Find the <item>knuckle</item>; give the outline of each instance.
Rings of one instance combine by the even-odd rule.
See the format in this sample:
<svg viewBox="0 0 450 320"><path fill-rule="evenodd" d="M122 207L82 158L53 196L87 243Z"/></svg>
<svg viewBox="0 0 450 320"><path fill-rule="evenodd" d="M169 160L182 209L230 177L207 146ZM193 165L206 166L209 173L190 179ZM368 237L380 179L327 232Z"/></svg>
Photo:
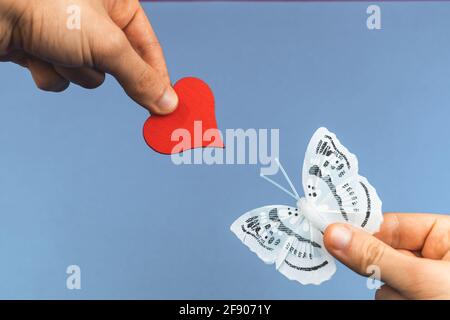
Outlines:
<svg viewBox="0 0 450 320"><path fill-rule="evenodd" d="M102 83L97 82L93 83L95 82L92 82L88 83L81 83L80 86L85 89L95 89L101 86Z"/></svg>
<svg viewBox="0 0 450 320"><path fill-rule="evenodd" d="M443 220L437 219L428 235L424 246L422 250L422 255L428 258L437 259L442 259L445 255L450 249L450 224Z"/></svg>
<svg viewBox="0 0 450 320"><path fill-rule="evenodd" d="M436 256L432 258L434 258L440 259L440 258L444 257L446 253L450 250L450 229L449 231L445 231L438 233L431 243L431 252L436 254ZM430 254L431 257L434 254Z"/></svg>
<svg viewBox="0 0 450 320"><path fill-rule="evenodd" d="M152 41L135 44L135 50L140 53L144 55L146 54L150 54L152 52L158 52L158 51L162 53L162 48L160 42L156 40Z"/></svg>
<svg viewBox="0 0 450 320"><path fill-rule="evenodd" d="M135 85L136 95L144 95L150 93L153 101L157 101L164 93L164 89L155 73L149 68L145 68L139 76L136 84Z"/></svg>
<svg viewBox="0 0 450 320"><path fill-rule="evenodd" d="M362 254L359 263L360 271L365 272L372 265L379 265L379 264L383 257L385 252L385 246L380 242L369 239L362 245Z"/></svg>
<svg viewBox="0 0 450 320"><path fill-rule="evenodd" d="M44 91L50 91L50 83L48 81L36 80L35 81L36 87L41 90Z"/></svg>
<svg viewBox="0 0 450 320"><path fill-rule="evenodd" d="M118 30L113 30L115 31L108 32L103 41L101 41L99 51L103 58L105 59L117 56L121 52L127 47L128 41L123 33Z"/></svg>
<svg viewBox="0 0 450 320"><path fill-rule="evenodd" d="M103 83L105 79L104 75L103 77L98 77L94 79L89 79L89 81L85 81L82 83L80 83L80 86L86 89L95 89L101 86Z"/></svg>
<svg viewBox="0 0 450 320"><path fill-rule="evenodd" d="M69 83L70 82L62 81L54 81L43 79L41 80L35 81L37 88L43 91L50 92L59 92L63 91L68 87Z"/></svg>

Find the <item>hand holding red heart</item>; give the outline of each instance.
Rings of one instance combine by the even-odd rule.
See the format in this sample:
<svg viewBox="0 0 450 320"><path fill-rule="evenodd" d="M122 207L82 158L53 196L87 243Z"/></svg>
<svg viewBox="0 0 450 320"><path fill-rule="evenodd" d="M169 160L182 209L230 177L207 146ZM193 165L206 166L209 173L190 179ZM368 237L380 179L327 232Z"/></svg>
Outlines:
<svg viewBox="0 0 450 320"><path fill-rule="evenodd" d="M113 0L0 0L0 61L11 61L29 69L36 84L42 90L58 92L64 90L72 83L88 88L96 88L102 84L106 73L112 74L119 82L130 97L154 114L166 114L173 111L177 104L177 97L171 86L162 50L150 23L138 0L117 1Z"/></svg>

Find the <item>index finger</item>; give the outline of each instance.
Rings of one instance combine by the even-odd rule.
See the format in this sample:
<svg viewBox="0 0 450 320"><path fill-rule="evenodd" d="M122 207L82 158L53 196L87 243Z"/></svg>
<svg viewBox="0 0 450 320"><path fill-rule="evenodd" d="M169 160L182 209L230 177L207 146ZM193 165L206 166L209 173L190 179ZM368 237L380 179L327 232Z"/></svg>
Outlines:
<svg viewBox="0 0 450 320"><path fill-rule="evenodd" d="M166 83L166 84L170 84L170 80L163 52L162 48L150 22L147 17L143 8L139 5L134 15L127 25L122 29L131 44L141 57L145 61L153 67L161 76Z"/></svg>
<svg viewBox="0 0 450 320"><path fill-rule="evenodd" d="M396 249L403 249L413 251L421 251L434 226L441 221L450 219L448 216L435 214L403 213L386 213L384 216L384 220L379 232L373 235L390 246Z"/></svg>

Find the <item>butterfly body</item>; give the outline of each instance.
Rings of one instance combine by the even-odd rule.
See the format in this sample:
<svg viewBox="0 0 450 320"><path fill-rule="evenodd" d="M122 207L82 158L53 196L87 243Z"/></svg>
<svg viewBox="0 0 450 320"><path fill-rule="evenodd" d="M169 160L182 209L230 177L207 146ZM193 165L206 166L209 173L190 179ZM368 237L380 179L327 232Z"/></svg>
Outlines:
<svg viewBox="0 0 450 320"><path fill-rule="evenodd" d="M358 226L372 233L377 231L382 221L381 202L375 190L366 179L358 174L358 165L357 158L346 149L339 141L336 136L325 128L320 128L314 134L308 146L304 161L302 179L305 196L300 197L280 164L279 167L291 186L293 194L267 177L263 177L296 199L296 207L281 205L266 206L249 211L236 220L231 227L236 236L254 252L266 263L275 265L276 269L290 279L298 281L303 284L319 284L331 278L336 269L334 259L327 251L323 243L323 232L329 224L337 222L348 223Z"/></svg>
<svg viewBox="0 0 450 320"><path fill-rule="evenodd" d="M298 209L309 223L311 223L312 226L321 231L324 231L327 225L327 222L322 215L320 208L312 201L307 199L306 197L303 197L298 200L297 205Z"/></svg>

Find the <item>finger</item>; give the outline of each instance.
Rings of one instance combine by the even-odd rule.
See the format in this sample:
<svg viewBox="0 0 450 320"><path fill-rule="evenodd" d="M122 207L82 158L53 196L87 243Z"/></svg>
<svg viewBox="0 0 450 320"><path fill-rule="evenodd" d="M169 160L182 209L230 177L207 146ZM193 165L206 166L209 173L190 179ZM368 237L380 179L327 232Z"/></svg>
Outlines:
<svg viewBox="0 0 450 320"><path fill-rule="evenodd" d="M94 69L85 67L79 68L70 68L58 66L54 66L55 71L64 78L75 84L87 89L93 89L98 87L104 82L105 78L105 74Z"/></svg>
<svg viewBox="0 0 450 320"><path fill-rule="evenodd" d="M450 228L450 219L448 216L431 214L404 214L392 213L384 215L384 221L379 232L375 236L393 248L404 249L412 251L420 251L422 256L433 259L441 259L450 249L450 238L448 235Z"/></svg>
<svg viewBox="0 0 450 320"><path fill-rule="evenodd" d="M381 241L360 229L344 224L332 224L325 230L324 239L325 245L330 253L343 263L356 272L362 275L368 276L374 265L380 270L380 276L382 281L398 289L410 286L420 266L420 259L414 258L403 254L390 247Z"/></svg>
<svg viewBox="0 0 450 320"><path fill-rule="evenodd" d="M0 62L9 62L9 61L17 64L25 68L29 67L28 66L28 61L30 57L29 55L22 51L15 51L3 56L0 56Z"/></svg>
<svg viewBox="0 0 450 320"><path fill-rule="evenodd" d="M119 82L130 97L147 109L152 113L163 114L167 114L175 110L178 103L178 98L173 88L165 83L159 73L142 59L133 48L121 30L115 27L114 31L108 33L104 40L93 53L97 69L112 74Z"/></svg>
<svg viewBox="0 0 450 320"><path fill-rule="evenodd" d="M170 85L170 80L164 56L162 48L158 39L142 7L139 4L139 8L129 23L123 30L134 49L138 52L139 55L159 73L166 84Z"/></svg>
<svg viewBox="0 0 450 320"><path fill-rule="evenodd" d="M397 249L397 251L407 256L414 257L418 257L417 253L407 250L401 249Z"/></svg>
<svg viewBox="0 0 450 320"><path fill-rule="evenodd" d="M450 250L446 252L442 259L442 260L446 261L450 261Z"/></svg>
<svg viewBox="0 0 450 320"><path fill-rule="evenodd" d="M165 60L161 46L151 24L139 2L135 0L130 0L126 1L122 1L113 5L107 6L108 13L115 24L122 29L133 47L143 59L145 61L152 66L155 70L159 72L165 82L166 81L168 85L170 82Z"/></svg>
<svg viewBox="0 0 450 320"><path fill-rule="evenodd" d="M405 300L405 298L397 291L391 287L387 285L383 285L381 288L376 291L375 298L377 300Z"/></svg>
<svg viewBox="0 0 450 320"><path fill-rule="evenodd" d="M55 92L60 92L65 90L70 84L70 82L61 76L53 69L52 65L48 63L38 59L33 58L29 58L27 63L27 67L30 71L35 82L37 87L42 90L46 91Z"/></svg>

